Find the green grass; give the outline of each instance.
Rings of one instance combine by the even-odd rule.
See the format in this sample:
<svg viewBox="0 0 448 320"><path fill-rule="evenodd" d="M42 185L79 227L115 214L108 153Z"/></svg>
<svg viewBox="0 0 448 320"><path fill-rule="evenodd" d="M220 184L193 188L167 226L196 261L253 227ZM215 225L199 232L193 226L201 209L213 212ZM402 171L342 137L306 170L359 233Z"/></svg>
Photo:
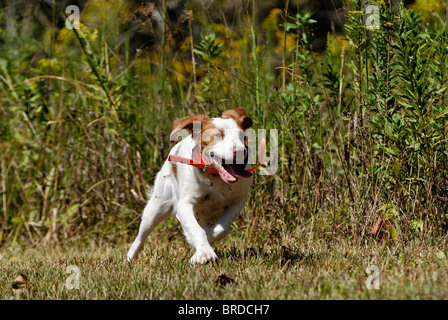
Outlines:
<svg viewBox="0 0 448 320"><path fill-rule="evenodd" d="M340 238L336 238L328 241L307 239L305 227L296 234L277 240L286 245L266 245L262 238L248 239L244 236L245 230L234 224L231 237L216 245L219 262L202 266L191 266L188 261L192 254L179 233L175 234L170 242L166 242L166 233L158 229L148 241L138 261L130 265L124 259L129 246L124 244L111 245L106 242L100 245L53 246L39 249L31 248L26 250L10 249L1 253L0 280L0 299L448 299L448 272L447 245L430 245L417 241L398 244L389 244L366 240L359 243ZM377 265L380 271L380 290L366 288L367 277L366 268L370 265ZM65 271L70 264L80 268L80 289L67 289L66 282L70 274ZM24 274L33 285L32 290L26 290L19 294L12 291L13 281L18 274ZM222 286L216 281L222 273L233 277L235 282Z"/></svg>

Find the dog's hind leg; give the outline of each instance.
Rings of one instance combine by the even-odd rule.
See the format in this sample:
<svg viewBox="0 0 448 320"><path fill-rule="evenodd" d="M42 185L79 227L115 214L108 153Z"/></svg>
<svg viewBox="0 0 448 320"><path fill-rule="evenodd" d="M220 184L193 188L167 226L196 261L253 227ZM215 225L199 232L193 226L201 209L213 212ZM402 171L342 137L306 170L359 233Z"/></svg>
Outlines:
<svg viewBox="0 0 448 320"><path fill-rule="evenodd" d="M144 243L150 234L158 224L167 219L172 212L173 208L171 203L167 203L167 194L163 192L159 192L155 191L145 208L143 213L142 220L140 225L138 234L130 249L127 254L127 260L131 261L137 258L139 253L142 251Z"/></svg>

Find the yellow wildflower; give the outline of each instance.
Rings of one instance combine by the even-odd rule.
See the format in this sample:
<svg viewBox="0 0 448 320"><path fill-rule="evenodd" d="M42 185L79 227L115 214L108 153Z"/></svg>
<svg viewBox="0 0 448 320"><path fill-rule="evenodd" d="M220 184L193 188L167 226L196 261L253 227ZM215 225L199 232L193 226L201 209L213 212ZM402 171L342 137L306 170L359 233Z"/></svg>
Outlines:
<svg viewBox="0 0 448 320"><path fill-rule="evenodd" d="M262 29L267 32L273 31L278 29L279 21L281 14L282 16L283 10L278 8L273 8L268 15L263 21L261 25Z"/></svg>

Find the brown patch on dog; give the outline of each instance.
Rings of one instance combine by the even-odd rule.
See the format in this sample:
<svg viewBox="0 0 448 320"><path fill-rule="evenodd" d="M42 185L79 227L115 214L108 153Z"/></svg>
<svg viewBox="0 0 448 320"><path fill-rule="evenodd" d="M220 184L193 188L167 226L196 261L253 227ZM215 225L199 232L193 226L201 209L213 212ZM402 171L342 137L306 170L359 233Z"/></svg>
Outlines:
<svg viewBox="0 0 448 320"><path fill-rule="evenodd" d="M234 120L240 128L244 131L251 126L252 126L253 122L251 118L247 115L245 111L242 107L238 107L238 108L232 110L228 110L223 113L223 118L230 118Z"/></svg>
<svg viewBox="0 0 448 320"><path fill-rule="evenodd" d="M176 141L176 134L181 130L185 129L193 133L193 137L198 140L201 139L201 149L203 150L209 145L213 144L214 141L222 141L224 138L224 131L218 128L212 123L212 119L207 116L203 115L199 115L195 116L189 116L182 118L176 119L173 123L173 128L169 139L173 142ZM194 122L201 122L200 132L193 132L193 126Z"/></svg>
<svg viewBox="0 0 448 320"><path fill-rule="evenodd" d="M208 117L209 116L202 115L199 115L195 116L189 116L182 118L178 118L174 120L171 134L170 135L170 140L171 142L175 142L177 137L176 136L177 133L182 130L185 129L191 132L193 131L193 126L194 122L200 122L201 124L201 130L204 125L204 124L209 123L213 120Z"/></svg>
<svg viewBox="0 0 448 320"><path fill-rule="evenodd" d="M173 162L171 162L172 170L173 173L175 178L177 178L177 164Z"/></svg>
<svg viewBox="0 0 448 320"><path fill-rule="evenodd" d="M224 130L220 129L213 125L213 123L209 122L205 122L201 127L200 137L201 141L201 150L205 150L206 146L212 145L217 141L222 141L224 138Z"/></svg>

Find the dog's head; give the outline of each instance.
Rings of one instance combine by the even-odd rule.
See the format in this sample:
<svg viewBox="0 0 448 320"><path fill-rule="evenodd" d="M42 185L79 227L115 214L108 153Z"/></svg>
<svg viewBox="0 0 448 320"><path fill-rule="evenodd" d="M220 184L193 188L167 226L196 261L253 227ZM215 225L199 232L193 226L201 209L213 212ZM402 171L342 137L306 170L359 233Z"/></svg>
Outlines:
<svg viewBox="0 0 448 320"><path fill-rule="evenodd" d="M250 177L251 173L245 170L245 166L247 161L247 149L245 145L245 132L252 124L252 120L245 112L243 108L240 107L235 109L226 111L223 113L221 118L210 118L204 115L194 116L189 116L177 119L173 123L173 129L170 136L171 142L176 141L177 133L182 130L185 129L192 133L193 138L201 148L203 154L207 161L213 164L220 176L225 182L230 183L236 182L239 177Z"/></svg>

